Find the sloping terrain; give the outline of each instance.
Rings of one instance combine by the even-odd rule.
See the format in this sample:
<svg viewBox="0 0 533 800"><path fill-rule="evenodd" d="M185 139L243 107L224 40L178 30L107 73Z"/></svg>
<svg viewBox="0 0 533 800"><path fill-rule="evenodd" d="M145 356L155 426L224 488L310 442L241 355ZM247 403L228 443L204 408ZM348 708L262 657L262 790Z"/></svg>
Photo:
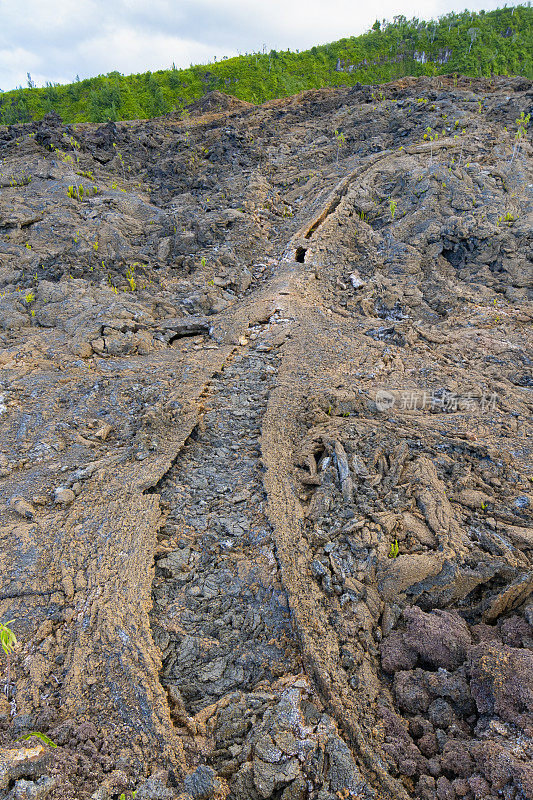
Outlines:
<svg viewBox="0 0 533 800"><path fill-rule="evenodd" d="M466 10L458 13L450 12L434 20L407 19L402 15L395 15L392 21L378 19L367 32L302 51L275 50L247 53L179 69L173 64L171 69L128 75L116 71L62 85L48 82L38 89L28 72L28 86L0 93L0 124L13 124L42 119L46 113L56 112L67 122L101 122L150 118L178 110L207 96L206 103L213 91L220 91L246 102L259 103L313 89L381 83L411 76L466 75L479 78L496 75L521 76L533 80L533 10L529 3L477 12Z"/></svg>
<svg viewBox="0 0 533 800"><path fill-rule="evenodd" d="M533 84L525 79L457 80L420 78L374 87L314 91L255 107L215 93L191 107L189 119L171 115L147 122L65 126L56 118L0 129L0 391L1 547L0 622L9 623L20 643L2 673L5 699L0 699L0 798L128 799L335 800L342 798L521 800L533 797L533 518L531 321L533 161L526 120L533 107Z"/></svg>

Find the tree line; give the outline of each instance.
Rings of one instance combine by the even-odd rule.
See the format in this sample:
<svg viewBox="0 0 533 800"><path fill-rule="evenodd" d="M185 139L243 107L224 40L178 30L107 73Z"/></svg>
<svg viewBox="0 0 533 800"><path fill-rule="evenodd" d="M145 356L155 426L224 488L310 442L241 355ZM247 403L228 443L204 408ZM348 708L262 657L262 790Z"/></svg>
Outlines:
<svg viewBox="0 0 533 800"><path fill-rule="evenodd" d="M11 124L41 119L48 112L57 112L65 122L102 122L121 119L148 118L179 110L210 91L218 90L253 103L294 94L303 90L329 86L380 83L406 76L458 74L480 77L499 75L520 75L533 79L533 10L529 4L491 11L451 13L434 20L407 19L400 15L391 20L377 20L368 32L301 52L275 51L248 54L182 69L175 68L126 76L115 72L63 85L50 84L38 89L28 73L28 86L0 94L0 124Z"/></svg>

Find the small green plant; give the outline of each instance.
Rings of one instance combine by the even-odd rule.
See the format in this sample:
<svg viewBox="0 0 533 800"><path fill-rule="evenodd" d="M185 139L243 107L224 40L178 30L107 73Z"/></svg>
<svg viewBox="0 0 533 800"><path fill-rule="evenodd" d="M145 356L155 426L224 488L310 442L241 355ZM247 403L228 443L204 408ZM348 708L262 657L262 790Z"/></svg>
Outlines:
<svg viewBox="0 0 533 800"><path fill-rule="evenodd" d="M438 132L433 130L429 125L425 131L423 139L430 141L431 145L430 156L430 164L432 163L433 157L433 142L438 140Z"/></svg>
<svg viewBox="0 0 533 800"><path fill-rule="evenodd" d="M123 179L125 182L125 167L123 157L119 150L117 150L116 153L119 160L121 164L123 175ZM116 148L116 143L113 143L113 147Z"/></svg>
<svg viewBox="0 0 533 800"><path fill-rule="evenodd" d="M12 188L25 186L32 182L32 175L27 175L25 171L23 171L20 177L14 176L11 179L9 184Z"/></svg>
<svg viewBox="0 0 533 800"><path fill-rule="evenodd" d="M207 263L207 261L205 257L202 257L201 260L201 266L205 268Z"/></svg>
<svg viewBox="0 0 533 800"><path fill-rule="evenodd" d="M25 295L25 302L27 305L31 305L35 300L35 296L31 290L29 290Z"/></svg>
<svg viewBox="0 0 533 800"><path fill-rule="evenodd" d="M396 211L397 207L397 203L392 197L389 201L389 207L392 221L394 218Z"/></svg>
<svg viewBox="0 0 533 800"><path fill-rule="evenodd" d="M98 242L98 240L96 239L93 244L93 249L95 253L97 253L99 245Z"/></svg>
<svg viewBox="0 0 533 800"><path fill-rule="evenodd" d="M506 225L511 225L515 222L517 218L510 212L508 212L504 215L500 215L498 218L497 222L497 226L498 226L503 223L508 224Z"/></svg>
<svg viewBox="0 0 533 800"><path fill-rule="evenodd" d="M132 292L136 290L137 286L136 279L135 281L134 274L134 267L130 266L127 271L126 274L126 278Z"/></svg>
<svg viewBox="0 0 533 800"><path fill-rule="evenodd" d="M34 737L38 738L41 741L45 744L51 747L56 748L57 744L45 734L41 732L31 732L20 737L19 736L20 740L27 741Z"/></svg>
<svg viewBox="0 0 533 800"><path fill-rule="evenodd" d="M517 126L517 130L515 136L515 142L511 159L511 165L515 157L519 153L522 141L527 136L527 129L530 119L530 114L525 115L523 111L522 111L519 117L515 120Z"/></svg>
<svg viewBox="0 0 533 800"><path fill-rule="evenodd" d="M0 644L7 658L7 683L10 683L11 654L14 650L17 644L16 636L9 626L13 623L13 619L7 623L0 623Z"/></svg>
<svg viewBox="0 0 533 800"><path fill-rule="evenodd" d="M334 133L337 145L336 162L338 165L340 149L344 147L346 143L346 139L345 135L337 130L335 130Z"/></svg>
<svg viewBox="0 0 533 800"><path fill-rule="evenodd" d="M397 539L394 539L390 546L390 550L388 556L390 558L397 558L399 554L399 547Z"/></svg>
<svg viewBox="0 0 533 800"><path fill-rule="evenodd" d="M69 185L67 190L67 194L71 199L75 199L81 202L83 199L84 195L88 193L81 184L79 186Z"/></svg>

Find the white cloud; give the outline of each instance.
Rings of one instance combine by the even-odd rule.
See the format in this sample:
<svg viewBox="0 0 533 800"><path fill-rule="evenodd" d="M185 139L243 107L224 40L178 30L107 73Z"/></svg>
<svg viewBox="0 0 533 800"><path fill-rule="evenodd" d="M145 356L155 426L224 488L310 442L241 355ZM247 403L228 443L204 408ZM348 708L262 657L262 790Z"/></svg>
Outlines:
<svg viewBox="0 0 533 800"><path fill-rule="evenodd" d="M0 49L0 77L4 71L11 79L11 83L7 84L6 88L14 87L20 84L26 85L26 75L28 71L38 71L40 67L40 58L37 54L22 47L13 47Z"/></svg>
<svg viewBox="0 0 533 800"><path fill-rule="evenodd" d="M91 64L99 64L98 72L105 73L116 69L126 74L170 67L174 63L187 66L191 63L210 61L214 55L213 48L194 41L184 40L163 33L146 33L130 28L123 28L89 40L83 47L83 57L87 67Z"/></svg>

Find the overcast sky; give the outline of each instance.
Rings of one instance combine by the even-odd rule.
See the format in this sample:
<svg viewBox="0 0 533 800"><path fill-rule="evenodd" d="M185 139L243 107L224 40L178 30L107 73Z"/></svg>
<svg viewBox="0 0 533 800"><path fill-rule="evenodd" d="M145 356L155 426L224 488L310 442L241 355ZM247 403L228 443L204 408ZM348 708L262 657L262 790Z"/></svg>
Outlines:
<svg viewBox="0 0 533 800"><path fill-rule="evenodd" d="M208 62L213 58L260 50L265 44L268 49L300 49L365 32L378 17L390 19L397 14L426 19L466 8L464 0L382 0L378 3L355 0L173 0L0 0L0 89L7 90L20 85L26 86L28 71L39 87L46 82L72 82L77 74L82 78L118 70L124 74L169 68L173 62L179 67ZM503 2L488 0L468 0L469 10L490 10L502 6Z"/></svg>

